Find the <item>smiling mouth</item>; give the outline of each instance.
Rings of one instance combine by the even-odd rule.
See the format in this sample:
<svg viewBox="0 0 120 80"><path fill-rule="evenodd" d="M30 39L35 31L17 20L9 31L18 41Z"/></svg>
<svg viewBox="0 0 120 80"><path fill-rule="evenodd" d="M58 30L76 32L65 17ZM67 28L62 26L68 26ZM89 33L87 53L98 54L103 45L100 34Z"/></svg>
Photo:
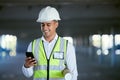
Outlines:
<svg viewBox="0 0 120 80"><path fill-rule="evenodd" d="M49 32L49 30L44 30L46 31L42 31L45 33Z"/></svg>
<svg viewBox="0 0 120 80"><path fill-rule="evenodd" d="M47 30L42 32L47 33L50 31Z"/></svg>

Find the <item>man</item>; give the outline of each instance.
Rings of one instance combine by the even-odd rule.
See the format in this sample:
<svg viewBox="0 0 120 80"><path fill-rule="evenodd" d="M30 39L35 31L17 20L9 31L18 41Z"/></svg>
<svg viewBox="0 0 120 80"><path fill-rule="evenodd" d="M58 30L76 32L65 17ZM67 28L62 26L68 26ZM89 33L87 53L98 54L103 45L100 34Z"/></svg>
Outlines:
<svg viewBox="0 0 120 80"><path fill-rule="evenodd" d="M33 79L36 80L77 80L77 75L78 75L76 63L75 49L74 49L73 45L66 40L61 37L60 38L56 32L56 30L59 24L58 23L58 22L60 19L58 11L54 8L49 6L47 6L40 11L39 16L37 20L37 22L40 22L41 24L41 30L43 34L44 35L40 38L36 39L29 44L27 52L32 52L34 56L34 58L28 57L26 57L25 63L23 67L22 68L23 73L26 77L30 77L33 76ZM64 74L66 69L69 70L70 75L67 76ZM71 79L69 79L70 77L71 75Z"/></svg>

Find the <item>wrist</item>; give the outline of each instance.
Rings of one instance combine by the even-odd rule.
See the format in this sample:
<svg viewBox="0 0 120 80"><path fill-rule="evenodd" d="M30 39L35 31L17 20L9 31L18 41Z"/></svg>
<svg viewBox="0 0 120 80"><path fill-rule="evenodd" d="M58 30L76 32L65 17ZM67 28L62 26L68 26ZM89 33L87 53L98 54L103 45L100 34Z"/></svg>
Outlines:
<svg viewBox="0 0 120 80"><path fill-rule="evenodd" d="M25 63L24 66L25 68L29 68L29 65L28 67Z"/></svg>

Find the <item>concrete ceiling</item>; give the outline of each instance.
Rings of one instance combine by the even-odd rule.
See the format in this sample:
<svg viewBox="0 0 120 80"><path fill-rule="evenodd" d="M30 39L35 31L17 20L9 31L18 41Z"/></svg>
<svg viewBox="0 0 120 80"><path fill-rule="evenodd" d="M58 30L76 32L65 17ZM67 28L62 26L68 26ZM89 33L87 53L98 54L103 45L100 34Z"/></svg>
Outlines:
<svg viewBox="0 0 120 80"><path fill-rule="evenodd" d="M69 4L86 4L84 5L89 4L94 4L92 5L97 4L119 4L120 2L120 0L0 0L0 5L44 5L53 4L58 5L62 5L66 4L64 5Z"/></svg>
<svg viewBox="0 0 120 80"><path fill-rule="evenodd" d="M14 34L18 36L18 37L25 38L31 37L32 38L37 37L41 35L40 28L40 24L35 22L38 16L40 9L47 5L49 5L53 6L57 8L61 16L60 26L59 26L58 30L57 30L60 35L67 36L72 36L87 35L97 33L110 33L113 28L116 33L120 33L120 0L0 0L0 35L3 34Z"/></svg>

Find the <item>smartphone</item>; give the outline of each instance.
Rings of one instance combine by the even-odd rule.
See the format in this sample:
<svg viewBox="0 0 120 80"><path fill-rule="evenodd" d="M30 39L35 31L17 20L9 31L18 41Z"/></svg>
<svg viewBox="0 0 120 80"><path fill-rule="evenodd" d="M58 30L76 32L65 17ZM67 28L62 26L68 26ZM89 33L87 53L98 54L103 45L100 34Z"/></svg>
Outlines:
<svg viewBox="0 0 120 80"><path fill-rule="evenodd" d="M26 57L29 57L34 58L33 53L31 52L26 52Z"/></svg>

